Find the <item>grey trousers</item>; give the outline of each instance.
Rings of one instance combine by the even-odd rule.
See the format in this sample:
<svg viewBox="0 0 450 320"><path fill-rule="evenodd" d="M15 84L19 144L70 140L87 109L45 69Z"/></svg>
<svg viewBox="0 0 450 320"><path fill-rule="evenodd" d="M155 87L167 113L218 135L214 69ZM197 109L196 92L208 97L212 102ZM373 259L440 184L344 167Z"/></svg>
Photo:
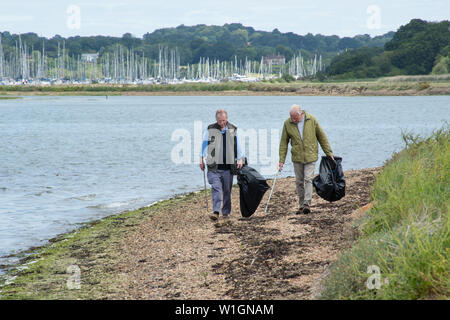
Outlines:
<svg viewBox="0 0 450 320"><path fill-rule="evenodd" d="M301 208L305 205L310 206L312 197L312 182L314 174L315 162L306 163L306 164L295 162L293 162L294 166L294 170L296 178L296 189L298 197L299 203L299 207Z"/></svg>
<svg viewBox="0 0 450 320"><path fill-rule="evenodd" d="M233 181L233 175L231 174L231 170L218 170L214 172L208 170L207 174L208 182L212 188L212 193L213 211L220 212L221 206L222 204L222 214L225 216L231 213L231 193Z"/></svg>

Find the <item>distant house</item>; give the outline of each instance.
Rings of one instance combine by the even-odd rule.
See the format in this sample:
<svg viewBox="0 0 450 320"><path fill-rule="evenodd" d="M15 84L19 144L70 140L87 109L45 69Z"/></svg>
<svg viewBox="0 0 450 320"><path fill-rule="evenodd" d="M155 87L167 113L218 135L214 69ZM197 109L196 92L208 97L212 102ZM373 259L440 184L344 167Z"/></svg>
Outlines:
<svg viewBox="0 0 450 320"><path fill-rule="evenodd" d="M83 53L81 56L81 60L87 62L91 62L95 63L97 60L99 56L99 54L97 53Z"/></svg>
<svg viewBox="0 0 450 320"><path fill-rule="evenodd" d="M264 56L263 59L263 63L265 64L280 65L284 65L285 63L285 57L282 55L275 55L271 56Z"/></svg>

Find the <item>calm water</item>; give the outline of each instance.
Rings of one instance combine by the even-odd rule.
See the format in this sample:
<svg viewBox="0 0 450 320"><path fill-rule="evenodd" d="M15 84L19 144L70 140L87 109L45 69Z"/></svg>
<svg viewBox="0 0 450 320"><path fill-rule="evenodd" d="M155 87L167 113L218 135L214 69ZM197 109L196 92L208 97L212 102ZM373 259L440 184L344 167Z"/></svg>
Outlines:
<svg viewBox="0 0 450 320"><path fill-rule="evenodd" d="M274 146L273 156L277 159L277 145L283 121L288 117L289 107L294 103L303 105L305 109L316 116L327 135L335 155L342 156L344 170L378 166L403 147L401 131L412 131L417 134L428 135L450 118L450 97L201 97L122 97L27 97L17 100L0 100L0 257L31 247L40 245L56 235L73 229L85 222L130 209L141 207L172 195L203 188L203 176L198 167L197 141L199 124L204 128L213 121L216 108L226 108L229 113L229 120L248 134L255 133L257 143L246 142L246 153L251 165L271 177L266 157ZM286 165L282 176L293 175L292 165ZM190 147L183 153L176 152L183 141ZM10 262L11 259L0 258L0 264ZM178 163L177 156L183 158L186 163ZM269 143L265 151L265 137ZM277 143L270 144L272 136Z"/></svg>

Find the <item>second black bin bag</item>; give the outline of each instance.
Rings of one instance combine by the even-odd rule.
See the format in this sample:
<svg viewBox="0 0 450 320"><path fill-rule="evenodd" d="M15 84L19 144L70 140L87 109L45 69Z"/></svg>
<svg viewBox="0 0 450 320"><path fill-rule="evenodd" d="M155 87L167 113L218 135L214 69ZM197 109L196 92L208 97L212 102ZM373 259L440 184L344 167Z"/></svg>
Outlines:
<svg viewBox="0 0 450 320"><path fill-rule="evenodd" d="M346 184L342 167L342 157L334 157L335 161L327 156L322 156L321 163L320 161L319 175L313 179L313 184L316 191L319 196L324 199L331 202L339 200L345 196L345 188Z"/></svg>

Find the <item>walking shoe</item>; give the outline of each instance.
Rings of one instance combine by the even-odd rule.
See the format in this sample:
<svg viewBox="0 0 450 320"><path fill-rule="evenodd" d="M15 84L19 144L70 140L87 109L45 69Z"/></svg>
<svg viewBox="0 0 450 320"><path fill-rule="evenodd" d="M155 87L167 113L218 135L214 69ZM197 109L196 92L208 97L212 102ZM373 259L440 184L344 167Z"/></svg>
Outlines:
<svg viewBox="0 0 450 320"><path fill-rule="evenodd" d="M309 214L311 211L309 205L304 205L303 209L303 213L305 214Z"/></svg>
<svg viewBox="0 0 450 320"><path fill-rule="evenodd" d="M219 217L219 212L215 211L214 212L209 214L210 219L213 221L217 221Z"/></svg>
<svg viewBox="0 0 450 320"><path fill-rule="evenodd" d="M230 214L224 214L226 215L222 215L222 223L227 225L231 223L231 219Z"/></svg>

